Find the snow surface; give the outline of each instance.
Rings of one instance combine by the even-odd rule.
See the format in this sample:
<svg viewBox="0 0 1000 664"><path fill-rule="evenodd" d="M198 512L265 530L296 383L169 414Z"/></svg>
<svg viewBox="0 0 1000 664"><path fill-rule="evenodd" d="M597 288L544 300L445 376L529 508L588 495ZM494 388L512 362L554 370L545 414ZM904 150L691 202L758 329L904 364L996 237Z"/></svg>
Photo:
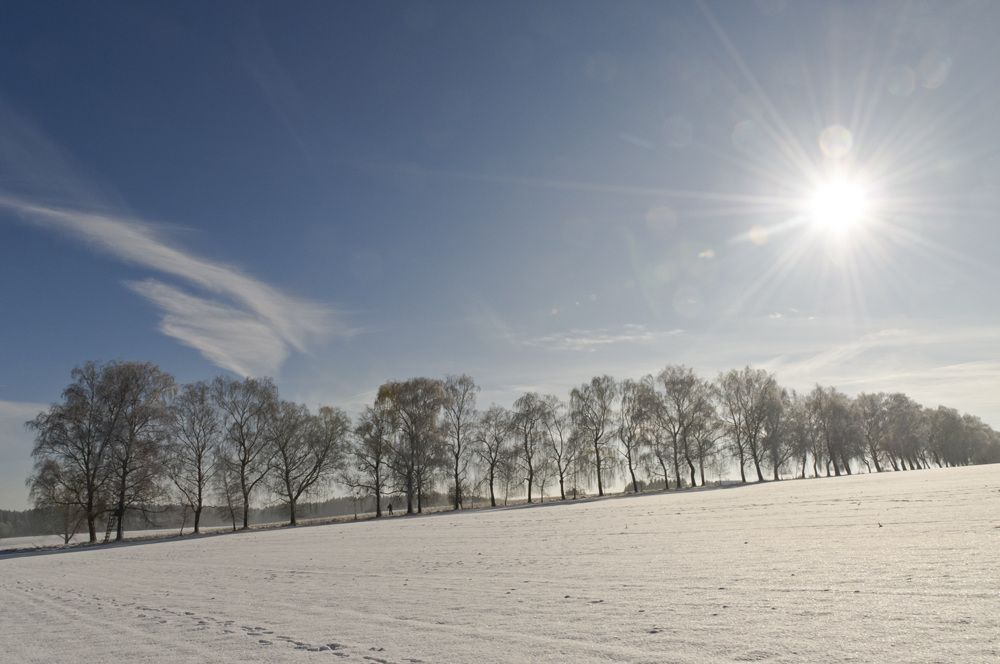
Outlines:
<svg viewBox="0 0 1000 664"><path fill-rule="evenodd" d="M63 550L0 555L0 662L177 662L575 662L1000 662L1000 465L797 481L430 515Z"/></svg>
<svg viewBox="0 0 1000 664"><path fill-rule="evenodd" d="M36 535L0 539L0 553L7 550L14 549L45 548L61 546L65 543L61 535ZM166 537L177 536L180 529L175 527L166 529L130 530L125 531L125 538ZM77 532L70 540L72 544L83 544L88 542L89 536L85 529L87 524L83 524L84 532ZM232 530L227 526L202 527L202 532L223 531ZM184 529L185 535L193 533L193 527L189 526ZM102 527L98 533L99 539L103 540L105 533Z"/></svg>

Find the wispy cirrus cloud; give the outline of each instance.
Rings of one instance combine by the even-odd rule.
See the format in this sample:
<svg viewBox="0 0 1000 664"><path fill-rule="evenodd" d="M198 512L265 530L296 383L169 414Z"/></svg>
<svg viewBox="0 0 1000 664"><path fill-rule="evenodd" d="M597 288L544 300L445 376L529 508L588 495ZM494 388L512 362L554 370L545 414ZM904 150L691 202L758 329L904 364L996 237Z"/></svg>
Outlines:
<svg viewBox="0 0 1000 664"><path fill-rule="evenodd" d="M993 325L943 325L924 322L919 327L901 328L887 327L841 343L786 342L791 351L779 354L769 361L762 362L761 366L777 373L781 382L807 390L817 383L836 386L849 394L864 392L903 392L929 407L945 404L980 415L995 425L1000 419L994 396L1000 388L1000 361L993 359L1000 328Z"/></svg>
<svg viewBox="0 0 1000 664"><path fill-rule="evenodd" d="M658 342L682 334L684 330L653 330L643 325L627 324L617 329L602 329L584 330L576 329L522 341L523 345L555 350L576 351L592 351L598 348L623 344L645 344Z"/></svg>
<svg viewBox="0 0 1000 664"><path fill-rule="evenodd" d="M276 372L293 349L305 353L312 343L330 334L350 335L352 331L331 309L305 299L293 297L246 274L239 268L199 257L169 242L155 226L137 219L116 217L109 214L51 207L0 194L0 206L41 228L66 233L103 253L109 254L124 262L148 268L183 280L207 293L200 295L154 279L125 283L131 290L147 298L162 311L160 331L199 351L216 365L242 375L257 375Z"/></svg>
<svg viewBox="0 0 1000 664"><path fill-rule="evenodd" d="M154 278L124 284L153 303L161 310L160 331L201 352L204 357L220 367L244 375L275 373L292 351L307 352L318 340L331 335L351 335L352 331L334 308L286 293L255 278L238 267L197 255L169 238L163 227L116 211L125 207L114 194L83 176L75 161L33 124L0 98L0 174L7 190L0 190L0 209L38 228L67 235L100 252L123 262L158 272L184 284L184 288Z"/></svg>
<svg viewBox="0 0 1000 664"><path fill-rule="evenodd" d="M880 374L907 374L908 370L897 367L915 366L925 361L924 357L937 359L936 365L964 364L963 358L968 354L979 355L993 347L1000 331L996 326L986 325L941 328L929 324L922 329L887 328L864 334L850 341L826 345L820 351L810 349L806 343L794 353L780 355L768 363L770 368L788 376L837 376L838 382L845 384L857 381L859 377ZM896 361L901 357L908 357L909 361ZM859 372L859 366L867 369Z"/></svg>
<svg viewBox="0 0 1000 664"><path fill-rule="evenodd" d="M125 282L129 288L153 302L163 313L159 328L161 332L178 340L185 345L197 349L211 362L241 375L250 375L274 372L289 356L289 342L274 325L249 311L214 300L195 296L153 279L140 282ZM297 348L304 351L305 345L297 338ZM315 332L320 335L324 329L317 325ZM281 327L287 327L288 320L280 320ZM297 337L302 335L302 330L295 330Z"/></svg>

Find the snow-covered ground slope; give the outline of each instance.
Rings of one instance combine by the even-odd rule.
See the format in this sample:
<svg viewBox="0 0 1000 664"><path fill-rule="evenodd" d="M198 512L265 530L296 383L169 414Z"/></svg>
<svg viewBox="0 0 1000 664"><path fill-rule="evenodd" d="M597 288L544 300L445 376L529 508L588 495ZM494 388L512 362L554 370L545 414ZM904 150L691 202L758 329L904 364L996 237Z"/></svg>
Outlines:
<svg viewBox="0 0 1000 664"><path fill-rule="evenodd" d="M1000 662L1000 465L798 481L580 502L432 515L0 557L0 659L5 662L425 662L923 662Z"/></svg>
<svg viewBox="0 0 1000 664"><path fill-rule="evenodd" d="M40 535L9 538L0 539L0 556L12 549L23 549L56 547L64 545L64 537L57 535ZM179 528L166 529L132 530L125 532L126 538L167 537L178 535ZM85 523L83 523L84 532L77 532L71 539L71 544L83 544L88 542L88 536ZM203 532L222 531L231 530L225 526L202 528ZM191 534L194 528L189 526L184 529L185 535ZM103 540L105 533L101 528L97 536ZM114 538L114 531L110 536Z"/></svg>

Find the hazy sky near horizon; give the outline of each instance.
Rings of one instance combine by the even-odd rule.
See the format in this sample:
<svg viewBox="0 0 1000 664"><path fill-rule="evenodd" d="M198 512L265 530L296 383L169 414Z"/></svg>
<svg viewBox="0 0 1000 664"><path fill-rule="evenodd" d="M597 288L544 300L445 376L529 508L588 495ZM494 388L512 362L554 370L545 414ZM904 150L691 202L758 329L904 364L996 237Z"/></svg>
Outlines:
<svg viewBox="0 0 1000 664"><path fill-rule="evenodd" d="M356 412L384 380L467 372L483 387L480 404L509 403L526 389L565 394L597 373L632 378L683 362L705 376L750 363L775 372L782 385L806 391L817 382L847 391L904 391L926 406L950 405L1000 427L1000 297L997 261L1000 203L1000 5L990 2L424 2L186 3L5 3L0 28L0 474L0 508L23 509L31 443L22 423L61 395L73 367L89 360L152 360L184 383L224 373L274 376L284 398ZM819 222L829 214L815 196L834 181L864 195L860 219L844 229Z"/></svg>

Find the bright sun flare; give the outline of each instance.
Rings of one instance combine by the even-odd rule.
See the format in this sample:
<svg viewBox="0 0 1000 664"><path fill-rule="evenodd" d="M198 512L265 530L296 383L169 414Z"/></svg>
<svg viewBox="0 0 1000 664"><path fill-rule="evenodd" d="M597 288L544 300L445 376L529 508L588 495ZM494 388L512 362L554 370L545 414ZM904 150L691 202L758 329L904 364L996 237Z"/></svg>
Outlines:
<svg viewBox="0 0 1000 664"><path fill-rule="evenodd" d="M867 208L867 202L864 190L856 184L846 181L834 181L825 185L816 192L810 202L810 210L814 221L821 226L833 230L844 230L863 218Z"/></svg>

